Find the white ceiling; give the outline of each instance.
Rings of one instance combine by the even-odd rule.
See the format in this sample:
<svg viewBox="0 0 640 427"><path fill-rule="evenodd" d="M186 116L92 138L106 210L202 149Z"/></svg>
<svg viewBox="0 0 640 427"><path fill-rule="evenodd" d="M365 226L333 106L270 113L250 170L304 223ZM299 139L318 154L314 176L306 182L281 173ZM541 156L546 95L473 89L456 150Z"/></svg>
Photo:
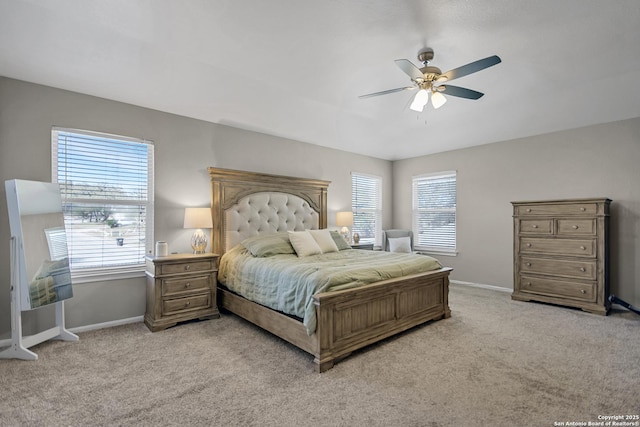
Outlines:
<svg viewBox="0 0 640 427"><path fill-rule="evenodd" d="M640 116L640 0L561 0L201 0L0 0L0 75L102 97L190 117L371 156L393 160ZM486 96L476 101L451 97L439 111L428 105L420 116L407 108L413 91L360 100L358 95L410 85L409 78L393 64L395 59L406 58L418 65L417 52L427 46L436 50L432 64L445 71L494 54L501 56L503 63L454 81L455 85L483 92Z"/></svg>

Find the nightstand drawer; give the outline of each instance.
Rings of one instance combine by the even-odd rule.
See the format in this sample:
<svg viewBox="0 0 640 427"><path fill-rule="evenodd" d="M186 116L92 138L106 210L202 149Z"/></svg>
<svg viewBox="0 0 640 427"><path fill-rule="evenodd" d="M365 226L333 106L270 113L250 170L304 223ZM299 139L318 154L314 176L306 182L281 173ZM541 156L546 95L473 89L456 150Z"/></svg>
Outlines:
<svg viewBox="0 0 640 427"><path fill-rule="evenodd" d="M596 302L596 286L595 282L576 282L562 281L539 278L528 276L522 276L520 279L520 291L525 292L538 293L543 295L556 296L591 302Z"/></svg>
<svg viewBox="0 0 640 427"><path fill-rule="evenodd" d="M204 271L210 271L214 269L213 260L199 260L197 261L184 262L176 263L167 263L161 264L160 269L160 273L164 275L166 274L189 273Z"/></svg>
<svg viewBox="0 0 640 427"><path fill-rule="evenodd" d="M596 280L596 261L574 261L538 258L522 257L520 260L520 270L525 273L529 273L547 275L566 277L579 279Z"/></svg>
<svg viewBox="0 0 640 427"><path fill-rule="evenodd" d="M211 302L210 293L206 293L183 298L180 298L163 300L163 315L171 315L192 310L196 310L211 307Z"/></svg>
<svg viewBox="0 0 640 427"><path fill-rule="evenodd" d="M209 275L200 275L198 276L193 276L171 279L166 279L162 280L162 295L167 296L188 292L192 292L202 290L209 290L211 279Z"/></svg>
<svg viewBox="0 0 640 427"><path fill-rule="evenodd" d="M520 245L520 253L525 254L534 254L557 255L573 256L593 258L596 256L596 240L592 239L563 239L553 238L551 239L527 237L522 237Z"/></svg>

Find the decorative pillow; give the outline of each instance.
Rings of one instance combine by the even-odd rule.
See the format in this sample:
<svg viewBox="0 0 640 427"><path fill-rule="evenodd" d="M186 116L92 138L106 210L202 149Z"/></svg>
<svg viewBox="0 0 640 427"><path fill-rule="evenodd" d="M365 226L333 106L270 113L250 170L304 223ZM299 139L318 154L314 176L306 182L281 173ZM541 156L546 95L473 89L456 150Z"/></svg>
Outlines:
<svg viewBox="0 0 640 427"><path fill-rule="evenodd" d="M320 247L323 253L337 252L339 250L330 233L326 228L321 230L309 230L309 232Z"/></svg>
<svg viewBox="0 0 640 427"><path fill-rule="evenodd" d="M294 254L295 252L289 240L289 237L287 233L272 233L274 234L260 235L248 238L242 241L242 245L255 257L267 257L279 254Z"/></svg>
<svg viewBox="0 0 640 427"><path fill-rule="evenodd" d="M331 230L330 233L332 238L338 249L339 250L352 249L350 245L346 241L342 235L339 232Z"/></svg>
<svg viewBox="0 0 640 427"><path fill-rule="evenodd" d="M411 246L411 240L408 236L406 237L392 238L388 238L390 252L403 253L412 253Z"/></svg>
<svg viewBox="0 0 640 427"><path fill-rule="evenodd" d="M321 254L322 250L311 234L306 230L304 231L294 232L290 231L288 232L290 241L298 257L304 257L312 255Z"/></svg>

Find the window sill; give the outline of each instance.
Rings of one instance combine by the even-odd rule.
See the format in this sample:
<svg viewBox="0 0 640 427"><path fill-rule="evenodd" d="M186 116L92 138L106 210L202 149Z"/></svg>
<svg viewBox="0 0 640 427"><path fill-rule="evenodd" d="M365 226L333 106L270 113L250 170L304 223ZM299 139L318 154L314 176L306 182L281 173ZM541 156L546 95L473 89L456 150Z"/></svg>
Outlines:
<svg viewBox="0 0 640 427"><path fill-rule="evenodd" d="M85 269L77 271L72 271L72 283L75 284L110 281L144 277L145 275L145 271L144 266L137 266L137 267L101 269Z"/></svg>
<svg viewBox="0 0 640 427"><path fill-rule="evenodd" d="M433 251L421 249L416 249L415 252L426 255L433 256L447 256L456 257L458 253L457 251Z"/></svg>

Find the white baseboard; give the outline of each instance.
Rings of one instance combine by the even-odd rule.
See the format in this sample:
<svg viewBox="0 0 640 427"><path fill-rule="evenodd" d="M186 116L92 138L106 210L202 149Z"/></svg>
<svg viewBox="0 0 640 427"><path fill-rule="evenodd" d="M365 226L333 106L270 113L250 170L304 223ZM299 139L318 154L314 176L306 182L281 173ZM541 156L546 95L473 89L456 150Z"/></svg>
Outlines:
<svg viewBox="0 0 640 427"><path fill-rule="evenodd" d="M137 316L134 317L106 322L78 327L74 328L69 328L69 331L75 333L79 333L102 329L134 323L142 322L145 316ZM9 347L12 343L11 339L0 340L0 348Z"/></svg>
<svg viewBox="0 0 640 427"><path fill-rule="evenodd" d="M107 328L124 325L128 324L141 322L144 320L144 316L137 316L134 317L106 322L78 327L68 329L74 333L80 333L85 332Z"/></svg>
<svg viewBox="0 0 640 427"><path fill-rule="evenodd" d="M478 283L461 281L457 280L450 280L450 283L458 285L461 285L473 287L486 289L503 292L512 293L513 289L506 288L492 285Z"/></svg>

